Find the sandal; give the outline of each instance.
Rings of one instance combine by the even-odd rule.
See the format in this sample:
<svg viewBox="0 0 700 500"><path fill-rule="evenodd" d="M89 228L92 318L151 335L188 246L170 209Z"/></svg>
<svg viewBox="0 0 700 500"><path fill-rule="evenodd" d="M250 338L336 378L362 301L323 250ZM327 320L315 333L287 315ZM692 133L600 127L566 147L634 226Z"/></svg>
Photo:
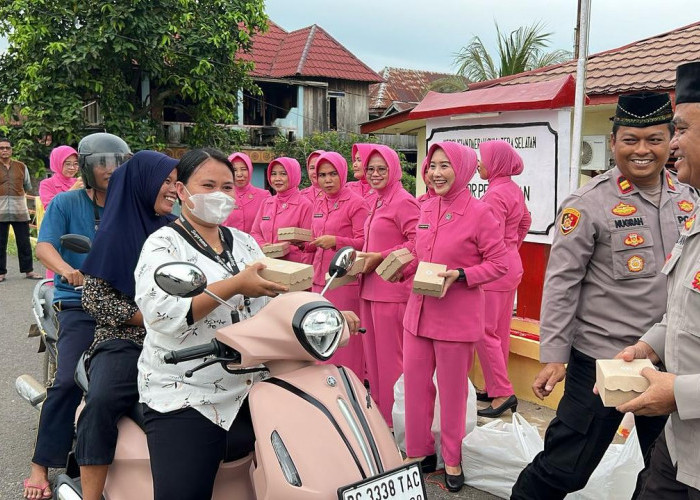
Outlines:
<svg viewBox="0 0 700 500"><path fill-rule="evenodd" d="M43 279L43 276L34 272L30 272L25 274L26 279L35 280L39 280Z"/></svg>
<svg viewBox="0 0 700 500"><path fill-rule="evenodd" d="M4 275L0 276L0 283L4 282L5 280L6 282L6 277L7 276Z"/></svg>
<svg viewBox="0 0 700 500"><path fill-rule="evenodd" d="M23 483L25 491L30 488L33 489L37 489L42 492L42 496L36 497L28 497L25 493L23 498L35 498L43 500L47 500L53 498L53 493L50 487L50 483L47 481L39 485L35 485L29 484L30 477L23 480Z"/></svg>

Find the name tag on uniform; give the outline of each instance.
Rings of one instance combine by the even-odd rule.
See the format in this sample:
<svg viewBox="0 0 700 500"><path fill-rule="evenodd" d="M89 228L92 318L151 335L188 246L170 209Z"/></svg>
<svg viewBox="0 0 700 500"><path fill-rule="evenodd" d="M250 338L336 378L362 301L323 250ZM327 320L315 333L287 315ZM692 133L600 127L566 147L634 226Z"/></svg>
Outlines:
<svg viewBox="0 0 700 500"><path fill-rule="evenodd" d="M419 224L418 227L418 229L429 229L429 224Z"/></svg>
<svg viewBox="0 0 700 500"><path fill-rule="evenodd" d="M271 218L270 216L263 216L262 219L263 220L267 221L268 220L272 219Z"/></svg>
<svg viewBox="0 0 700 500"><path fill-rule="evenodd" d="M313 214L313 217L316 218L322 218L323 216L322 212L317 214Z"/></svg>

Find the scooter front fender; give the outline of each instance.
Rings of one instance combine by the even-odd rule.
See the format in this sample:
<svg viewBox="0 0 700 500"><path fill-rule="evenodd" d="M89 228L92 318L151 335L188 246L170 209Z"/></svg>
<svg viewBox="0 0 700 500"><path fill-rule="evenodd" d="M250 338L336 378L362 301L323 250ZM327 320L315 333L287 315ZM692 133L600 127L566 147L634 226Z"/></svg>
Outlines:
<svg viewBox="0 0 700 500"><path fill-rule="evenodd" d="M350 370L329 365L311 365L255 385L248 396L256 435L256 450L257 466L252 475L257 499L336 499L338 488L395 468L402 464L402 458L387 426L373 401L368 398L365 388ZM301 484L293 486L285 477L272 444L273 432L281 438Z"/></svg>

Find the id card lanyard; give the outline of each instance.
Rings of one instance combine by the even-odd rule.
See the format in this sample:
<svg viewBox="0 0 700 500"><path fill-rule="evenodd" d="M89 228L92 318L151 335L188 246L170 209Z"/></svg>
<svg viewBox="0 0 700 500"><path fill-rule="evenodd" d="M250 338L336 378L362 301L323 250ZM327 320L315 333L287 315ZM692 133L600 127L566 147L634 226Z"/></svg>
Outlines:
<svg viewBox="0 0 700 500"><path fill-rule="evenodd" d="M223 235L221 228L218 228L219 234L224 250L223 254L225 258L218 254L213 249L187 220L181 215L179 220L198 245L214 260L233 276L239 273L240 271L232 254L232 251ZM250 304L250 298L244 295L244 306L248 314L251 315ZM238 312L232 311L231 313L232 323L237 323L241 320Z"/></svg>

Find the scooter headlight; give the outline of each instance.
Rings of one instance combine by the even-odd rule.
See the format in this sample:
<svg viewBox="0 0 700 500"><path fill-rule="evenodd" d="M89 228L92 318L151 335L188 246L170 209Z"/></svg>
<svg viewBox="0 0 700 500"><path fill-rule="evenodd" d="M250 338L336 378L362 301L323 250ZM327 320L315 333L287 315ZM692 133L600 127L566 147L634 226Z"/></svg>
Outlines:
<svg viewBox="0 0 700 500"><path fill-rule="evenodd" d="M344 318L338 310L327 302L316 302L307 304L297 310L293 319L293 329L298 339L305 349L316 358L322 361L329 359L338 347L344 326Z"/></svg>

